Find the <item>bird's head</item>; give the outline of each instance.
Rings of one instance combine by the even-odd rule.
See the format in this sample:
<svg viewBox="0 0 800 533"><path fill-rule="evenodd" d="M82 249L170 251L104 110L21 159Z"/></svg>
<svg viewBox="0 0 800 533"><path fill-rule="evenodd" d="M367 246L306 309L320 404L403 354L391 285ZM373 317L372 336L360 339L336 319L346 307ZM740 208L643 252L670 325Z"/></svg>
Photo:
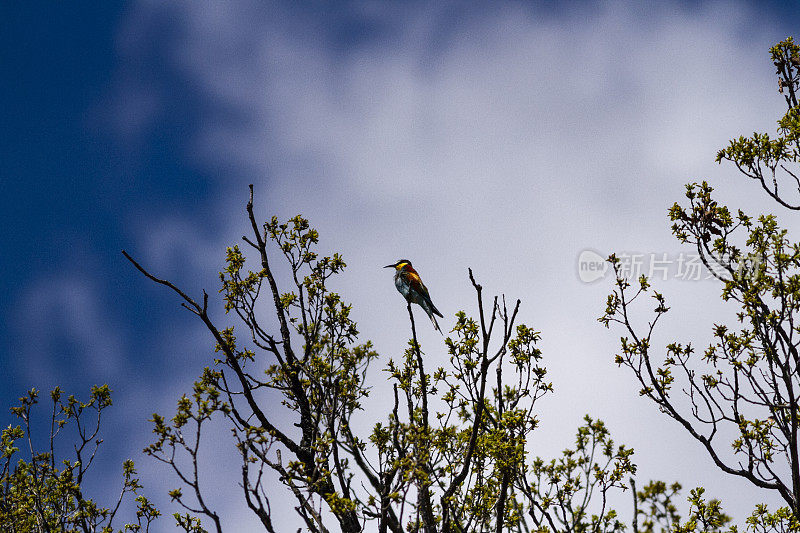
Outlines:
<svg viewBox="0 0 800 533"><path fill-rule="evenodd" d="M397 270L401 270L407 266L410 267L412 263L408 260L406 259L402 259L397 261L397 262L393 264L387 265L383 268L394 268Z"/></svg>

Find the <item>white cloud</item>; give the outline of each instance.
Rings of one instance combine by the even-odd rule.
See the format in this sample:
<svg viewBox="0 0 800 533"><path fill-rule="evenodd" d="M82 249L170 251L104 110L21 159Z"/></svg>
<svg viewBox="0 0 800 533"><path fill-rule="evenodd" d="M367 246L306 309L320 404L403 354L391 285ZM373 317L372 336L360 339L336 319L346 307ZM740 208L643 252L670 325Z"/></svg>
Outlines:
<svg viewBox="0 0 800 533"><path fill-rule="evenodd" d="M123 340L120 335L118 326L108 312L102 291L93 280L74 274L59 274L39 281L24 292L15 308L15 316L11 321L12 332L18 339L18 358L21 372L29 382L42 388L57 384L56 378L66 372L74 372L77 368L85 378L102 381L117 375L122 369Z"/></svg>
<svg viewBox="0 0 800 533"><path fill-rule="evenodd" d="M144 255L136 260L149 270L162 276L172 273L215 273L225 256L225 249L220 247L218 239L222 236L217 232L210 236L207 228L185 218L173 215L165 215L159 219L151 218L136 221L136 233L142 242L139 245Z"/></svg>
<svg viewBox="0 0 800 533"><path fill-rule="evenodd" d="M681 197L684 182L710 176L725 200L757 211L775 208L755 195L755 187L712 163L715 151L740 132L773 129L782 104L776 94L766 49L783 36L768 30L763 16L740 3L719 2L692 9L670 2L645 11L638 3L613 2L562 13L545 12L543 7L504 4L470 13L458 7L396 9L369 2L351 5L349 16L379 23L386 35L344 49L331 48L326 23L280 6L255 4L139 3L125 34L147 33L136 25L159 18L135 13L167 13L179 30L163 52L201 93L208 108L198 131L187 141L186 160L217 171L226 194L217 218L220 250L245 227L241 218L246 181L256 182L257 206L263 215L305 213L322 232L324 248L342 250L351 267L340 283L342 292L354 302L361 329L387 358L399 354L407 334L402 303L382 265L404 256L414 259L445 316L473 304L465 268L470 265L489 290L523 298L525 320L543 332L545 356L558 392L543 407L543 426L536 437L537 452L550 456L566 446L585 411L608 421L618 441L634 445L643 476L678 478L688 487L703 483L739 517L763 495L714 470L700 448L638 396L632 378L612 365L618 333L604 331L594 320L602 311L608 284L582 285L574 268L581 249L680 252L667 227L666 208ZM713 317L731 314L717 300L719 288L712 283L669 283L663 288L680 313L667 320L665 331L704 343ZM433 333L423 332L431 358L439 359ZM204 239L201 253L214 246ZM182 235L184 222L172 225Z"/></svg>

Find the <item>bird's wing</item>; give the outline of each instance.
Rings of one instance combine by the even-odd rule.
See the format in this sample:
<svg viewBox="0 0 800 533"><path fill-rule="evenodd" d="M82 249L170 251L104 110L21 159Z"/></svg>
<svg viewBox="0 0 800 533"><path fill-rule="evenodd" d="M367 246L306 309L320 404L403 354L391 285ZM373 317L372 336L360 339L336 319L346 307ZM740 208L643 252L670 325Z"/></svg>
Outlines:
<svg viewBox="0 0 800 533"><path fill-rule="evenodd" d="M443 316L433 303L428 290L417 274L414 274L414 280L416 281L412 282L414 286L418 291L422 295L429 305L433 313L443 318Z"/></svg>
<svg viewBox="0 0 800 533"><path fill-rule="evenodd" d="M436 307L433 303L431 298L428 292L427 288L425 288L423 283L424 292L423 294L425 298L430 306L433 313L443 318L442 314Z"/></svg>
<svg viewBox="0 0 800 533"><path fill-rule="evenodd" d="M427 288L426 288L421 279L417 273L413 271L409 271L404 274L406 274L406 278L408 282L414 290L427 297L429 297Z"/></svg>

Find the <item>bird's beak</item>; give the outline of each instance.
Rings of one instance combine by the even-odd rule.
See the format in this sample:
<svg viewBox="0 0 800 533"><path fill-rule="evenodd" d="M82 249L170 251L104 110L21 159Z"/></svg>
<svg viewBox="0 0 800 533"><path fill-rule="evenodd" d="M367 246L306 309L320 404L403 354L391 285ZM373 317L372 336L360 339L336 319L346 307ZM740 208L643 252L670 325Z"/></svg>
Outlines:
<svg viewBox="0 0 800 533"><path fill-rule="evenodd" d="M382 268L393 268L397 265L395 264L389 264L391 265L387 265L384 267Z"/></svg>

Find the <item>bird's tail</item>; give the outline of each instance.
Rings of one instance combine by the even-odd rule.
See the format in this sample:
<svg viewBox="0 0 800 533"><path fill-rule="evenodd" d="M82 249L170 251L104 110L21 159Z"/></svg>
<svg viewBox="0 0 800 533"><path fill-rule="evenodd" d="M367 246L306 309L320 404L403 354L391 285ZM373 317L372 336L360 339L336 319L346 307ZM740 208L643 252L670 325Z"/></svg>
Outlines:
<svg viewBox="0 0 800 533"><path fill-rule="evenodd" d="M426 313L429 317L432 322L434 327L436 331L443 335L443 333L439 326L435 315L443 316L435 307L431 302L425 302L426 305L422 306Z"/></svg>
<svg viewBox="0 0 800 533"><path fill-rule="evenodd" d="M435 329L442 335L443 335L443 333L439 326L437 321L435 315L431 314L429 314L429 318L430 317Z"/></svg>
<svg viewBox="0 0 800 533"><path fill-rule="evenodd" d="M425 305L426 311L430 316L431 313L437 315L443 319L444 317L440 311L436 307L431 300L429 295L423 293L423 298L425 302L426 306Z"/></svg>

